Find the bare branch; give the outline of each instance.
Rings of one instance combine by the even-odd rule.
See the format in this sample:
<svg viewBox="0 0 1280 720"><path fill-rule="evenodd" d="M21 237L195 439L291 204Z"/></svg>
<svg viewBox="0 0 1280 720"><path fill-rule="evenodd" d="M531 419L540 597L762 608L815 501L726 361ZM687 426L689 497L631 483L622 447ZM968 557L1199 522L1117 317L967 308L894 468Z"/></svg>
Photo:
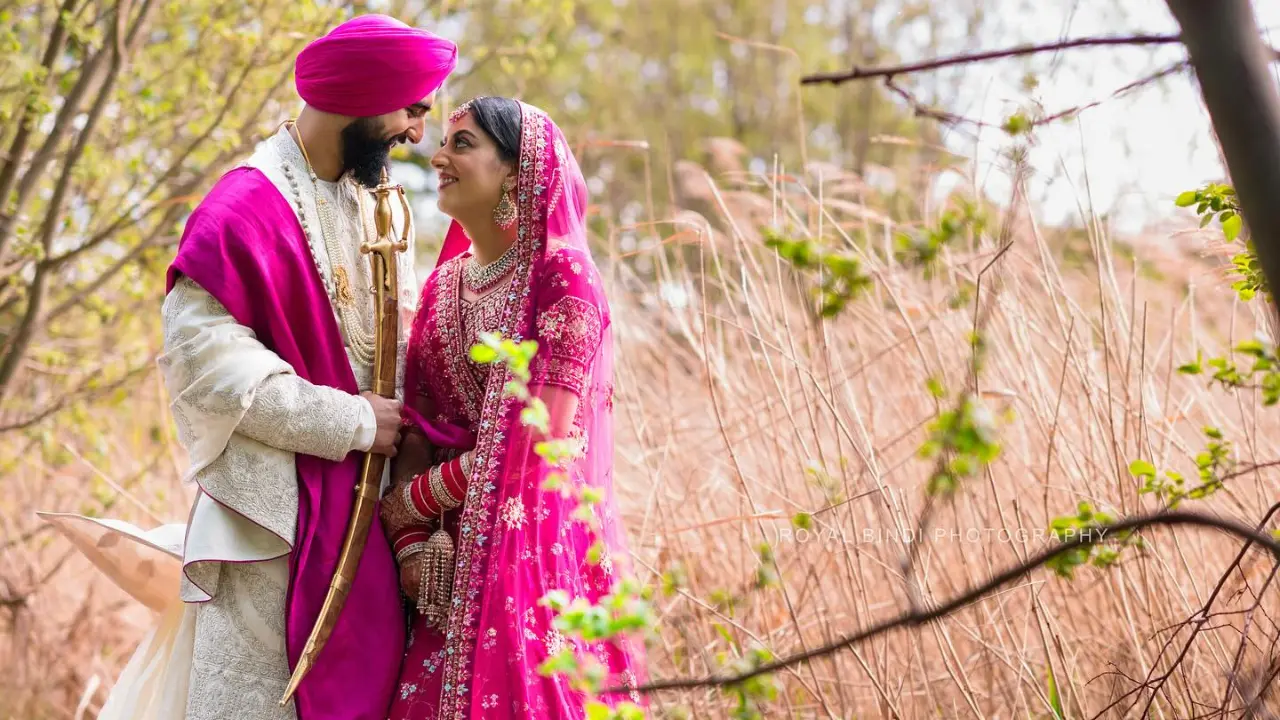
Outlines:
<svg viewBox="0 0 1280 720"><path fill-rule="evenodd" d="M82 101L99 77L101 69L108 58L114 55L114 47L103 47L86 62L76 83L66 95L64 101L55 118L52 128L26 168L17 184L16 196L11 213L0 218L0 249L5 246L14 233L17 224L40 179L53 159L65 135L72 127L74 118L80 111Z"/></svg>
<svg viewBox="0 0 1280 720"><path fill-rule="evenodd" d="M1265 548L1280 560L1280 540L1236 521L1188 511L1175 511L1135 517L1096 527L1072 539L1047 549L955 598L931 609L907 612L815 649L786 657L739 674L692 679L657 681L635 688L639 692L650 692L736 685L750 679L840 651L895 629L917 627L946 616L967 606L1000 587L1021 578L1055 558L1078 548L1096 545L1111 535L1139 530L1147 527L1189 525L1216 529L1248 540ZM626 692L629 688L610 688L602 693Z"/></svg>
<svg viewBox="0 0 1280 720"><path fill-rule="evenodd" d="M1149 688L1153 691L1150 696L1153 701L1160 690L1177 668L1187 656L1197 636L1206 628L1206 624L1212 616L1211 610L1225 586L1229 578L1240 566L1244 558L1255 542L1251 538L1246 540L1233 561L1223 573L1199 611L1181 625L1193 625L1190 635L1168 669L1157 677L1154 665L1142 682L1116 699L1093 716L1090 720L1097 720L1130 697ZM1280 502L1272 505L1255 528L1258 532L1262 531L1270 520L1280 509ZM1250 467L1232 476L1242 475L1276 463L1264 463ZM1173 637L1169 638L1156 658L1156 662L1163 658L1165 651L1172 645ZM1140 699L1140 697L1123 711L1126 717ZM1146 709L1150 710L1150 700Z"/></svg>
<svg viewBox="0 0 1280 720"><path fill-rule="evenodd" d="M1182 42L1178 35L1148 35L1140 34L1124 36L1084 37L1040 45L1022 45L1006 49L960 54L917 63L865 68L855 66L848 71L832 73L819 73L806 76L801 79L801 85L818 84L839 84L850 81L878 77L891 77L953 66L1083 47L1145 45L1166 45Z"/></svg>
<svg viewBox="0 0 1280 720"><path fill-rule="evenodd" d="M102 397L113 392L154 369L154 357L151 362L144 363L130 370L114 382L95 387L96 374L78 386L60 394L57 400L30 416L21 420L0 426L0 434L28 428L41 422L63 409L72 402L80 399Z"/></svg>

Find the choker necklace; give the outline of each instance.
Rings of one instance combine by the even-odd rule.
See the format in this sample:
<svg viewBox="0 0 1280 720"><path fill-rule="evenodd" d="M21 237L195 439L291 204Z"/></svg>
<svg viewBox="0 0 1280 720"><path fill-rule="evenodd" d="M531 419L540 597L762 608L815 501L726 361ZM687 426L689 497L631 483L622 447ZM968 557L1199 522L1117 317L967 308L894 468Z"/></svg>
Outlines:
<svg viewBox="0 0 1280 720"><path fill-rule="evenodd" d="M474 255L469 258L464 270L464 277L467 288L477 295L491 289L500 280L507 275L514 265L517 256L515 250L517 245L513 243L505 253L495 261L487 265L480 265Z"/></svg>

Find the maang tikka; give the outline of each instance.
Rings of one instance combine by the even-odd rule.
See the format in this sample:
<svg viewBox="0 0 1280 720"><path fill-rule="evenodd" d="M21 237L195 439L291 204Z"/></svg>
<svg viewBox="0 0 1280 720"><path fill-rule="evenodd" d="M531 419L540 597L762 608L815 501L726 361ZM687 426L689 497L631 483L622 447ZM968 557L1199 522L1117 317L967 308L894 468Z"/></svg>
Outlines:
<svg viewBox="0 0 1280 720"><path fill-rule="evenodd" d="M493 217L496 224L503 229L509 229L515 222L517 215L517 210L515 204L511 201L510 196L513 186L511 179L509 178L504 181L500 200L493 212Z"/></svg>

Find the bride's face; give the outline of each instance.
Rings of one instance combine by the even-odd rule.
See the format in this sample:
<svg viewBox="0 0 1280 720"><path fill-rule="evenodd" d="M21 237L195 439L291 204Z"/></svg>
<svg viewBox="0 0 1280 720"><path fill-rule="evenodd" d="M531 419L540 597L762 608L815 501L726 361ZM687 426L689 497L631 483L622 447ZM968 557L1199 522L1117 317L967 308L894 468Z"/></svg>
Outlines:
<svg viewBox="0 0 1280 720"><path fill-rule="evenodd" d="M493 210L500 200L504 181L510 176L514 184L514 167L500 158L496 142L477 125L472 114L468 113L449 127L439 149L432 158L431 163L438 173L439 183L438 207L443 212L465 224L470 221L479 222L492 217Z"/></svg>

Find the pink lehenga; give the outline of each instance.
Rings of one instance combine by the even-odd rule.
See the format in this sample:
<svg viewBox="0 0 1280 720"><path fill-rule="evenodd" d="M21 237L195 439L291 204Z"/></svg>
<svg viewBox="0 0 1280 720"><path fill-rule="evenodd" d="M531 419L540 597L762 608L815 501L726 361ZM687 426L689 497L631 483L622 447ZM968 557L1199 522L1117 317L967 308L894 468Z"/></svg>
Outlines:
<svg viewBox="0 0 1280 720"><path fill-rule="evenodd" d="M553 614L538 601L554 589L595 602L631 572L628 552L612 489L612 350L609 309L598 272L588 250L584 220L587 187L560 129L540 110L521 103L522 128L517 189L518 228L514 274L472 303L464 301L461 281L470 243L456 222L451 228L436 269L425 286L411 338L406 371L406 396L416 390L418 398L406 401L406 422L419 428L433 444L433 464L451 468L455 481L465 467L465 503L443 517L457 548L451 604L443 632L415 612L399 685L390 715L393 720L583 718L584 697L563 678L540 675L538 665L568 647L582 659L593 656L609 671L603 687L628 688L644 682L644 641L633 636L590 645L565 636L552 626ZM511 376L506 366L473 363L468 350L484 331L538 343L529 389L546 399L551 413L572 412L572 436L582 444L566 471L571 484L596 488L603 498L596 508L604 552L590 551L598 536L573 515L577 498L541 487L553 470L533 453L534 432L521 423L522 400L503 392ZM633 691L599 698L610 705L627 700L645 704ZM467 463L455 462L465 450Z"/></svg>

